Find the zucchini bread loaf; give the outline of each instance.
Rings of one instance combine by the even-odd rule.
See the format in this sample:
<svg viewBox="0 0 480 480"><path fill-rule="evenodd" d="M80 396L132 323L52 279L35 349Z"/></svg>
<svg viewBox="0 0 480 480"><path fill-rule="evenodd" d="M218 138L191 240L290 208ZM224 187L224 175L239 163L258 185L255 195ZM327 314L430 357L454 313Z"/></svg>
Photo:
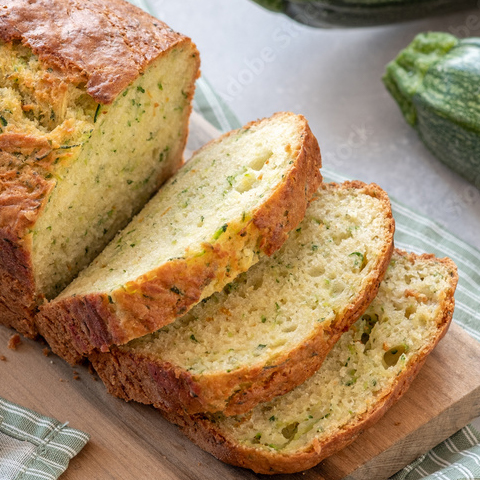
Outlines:
<svg viewBox="0 0 480 480"><path fill-rule="evenodd" d="M199 70L199 56L194 44L188 39L139 9L121 0L92 0L85 2L74 0L5 0L0 12L0 322L32 337L37 333L33 318L38 307L44 300L55 297L99 252L147 201L154 191L181 165L195 81Z"/></svg>
<svg viewBox="0 0 480 480"><path fill-rule="evenodd" d="M377 296L365 313L336 344L317 373L294 390L269 402L260 404L246 414L228 417L220 413L213 415L188 415L173 411L166 412L167 418L179 424L185 433L197 444L225 462L249 468L260 473L292 473L310 468L349 444L364 430L375 423L406 391L430 353L449 327L454 307L454 293L458 279L455 265L448 259L438 259L431 255L417 256L396 250Z"/></svg>
<svg viewBox="0 0 480 480"><path fill-rule="evenodd" d="M304 118L290 113L279 113L270 118L251 123L241 129L228 133L200 149L184 167L177 172L137 216L76 279L53 301L43 306L38 317L39 329L54 351L72 364L97 348L105 352L113 344L122 344L163 327L183 315L195 304L217 291L258 261L262 254L270 255L282 246L291 230L297 227L304 216L308 203L321 183L319 147Z"/></svg>
<svg viewBox="0 0 480 480"><path fill-rule="evenodd" d="M238 414L249 410L258 403L287 392L307 379L317 370L339 337L364 311L375 296L392 255L394 223L387 195L379 187L358 182L340 184L322 185L307 211L305 218L281 249L269 258L265 258L218 293L196 306L184 317L154 333L112 349L110 353L95 352L89 358L110 392L125 399L157 404L164 409L184 409L190 413L222 411L226 415Z"/></svg>

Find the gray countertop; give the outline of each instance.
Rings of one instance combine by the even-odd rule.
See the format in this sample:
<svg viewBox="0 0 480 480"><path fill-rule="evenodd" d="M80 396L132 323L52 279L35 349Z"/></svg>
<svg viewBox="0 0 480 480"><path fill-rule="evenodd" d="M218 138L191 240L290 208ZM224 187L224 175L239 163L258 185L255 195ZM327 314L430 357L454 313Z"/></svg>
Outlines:
<svg viewBox="0 0 480 480"><path fill-rule="evenodd" d="M480 35L480 9L431 19L376 28L321 30L303 26L281 15L265 11L249 0L150 0L156 15L175 29L190 36L196 42L202 56L202 72L243 123L283 110L289 110L306 116L321 146L324 166L356 179L377 183L395 198L436 220L465 241L480 249L480 191L436 160L422 144L415 131L406 124L396 104L384 88L381 79L385 66L418 32L432 30L447 31L462 36Z"/></svg>

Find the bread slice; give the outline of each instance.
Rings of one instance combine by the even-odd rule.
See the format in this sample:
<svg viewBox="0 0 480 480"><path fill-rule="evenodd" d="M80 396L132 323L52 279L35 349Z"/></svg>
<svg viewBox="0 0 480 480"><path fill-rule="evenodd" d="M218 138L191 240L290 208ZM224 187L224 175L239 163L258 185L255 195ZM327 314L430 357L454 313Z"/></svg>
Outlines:
<svg viewBox="0 0 480 480"><path fill-rule="evenodd" d="M166 413L167 418L179 424L188 437L200 446L225 462L251 469L259 473L291 473L308 469L352 442L361 432L376 422L406 391L429 354L448 329L454 309L454 292L458 278L455 265L448 259L438 259L431 255L418 256L395 250L390 266L376 298L366 312L336 344L317 373L290 393L259 405L246 414L228 418L221 414L211 415L184 415L171 411Z"/></svg>
<svg viewBox="0 0 480 480"><path fill-rule="evenodd" d="M89 353L95 348L106 350L113 344L122 344L160 328L186 313L194 304L222 288L239 274L257 262L262 254L270 255L284 244L288 232L297 227L304 216L307 205L321 182L319 147L304 118L290 113L279 113L270 118L251 123L241 129L229 133L203 147L192 158L159 192L142 211L110 244L99 256L58 298L42 308L38 321L40 330L55 352L72 363L79 360L79 355Z"/></svg>
<svg viewBox="0 0 480 480"><path fill-rule="evenodd" d="M347 182L341 185L335 184L323 185L308 209L305 218L279 252L261 262L228 285L223 292L214 295L195 307L184 317L156 332L105 353L92 353L90 360L111 393L124 399L156 404L165 409L184 409L190 413L223 411L227 416L248 411L258 403L287 392L304 381L318 369L327 354L343 332L361 315L375 296L392 254L394 223L387 195L377 185L366 185L360 182Z"/></svg>
<svg viewBox="0 0 480 480"><path fill-rule="evenodd" d="M86 3L72 0L17 0L6 5L0 11L0 206L0 323L13 327L27 336L36 336L34 316L39 304L56 296L104 247L113 237L141 208L158 188L181 164L187 133L195 80L199 70L199 56L194 44L186 37L174 32L163 23L122 0L92 0Z"/></svg>

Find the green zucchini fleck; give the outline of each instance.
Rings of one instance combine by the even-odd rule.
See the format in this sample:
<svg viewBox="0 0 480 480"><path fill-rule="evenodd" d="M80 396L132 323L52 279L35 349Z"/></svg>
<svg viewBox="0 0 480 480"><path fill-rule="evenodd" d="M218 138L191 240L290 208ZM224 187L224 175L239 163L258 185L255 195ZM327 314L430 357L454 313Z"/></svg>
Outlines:
<svg viewBox="0 0 480 480"><path fill-rule="evenodd" d="M358 252L351 252L353 253L349 254L350 257L354 257L354 266L362 267L364 262L364 256L362 253Z"/></svg>
<svg viewBox="0 0 480 480"><path fill-rule="evenodd" d="M383 360L384 360L384 367L387 368L396 365L401 357L409 348L405 345L399 345L389 349L389 350L385 352Z"/></svg>
<svg viewBox="0 0 480 480"><path fill-rule="evenodd" d="M96 123L99 113L101 106L101 104L98 104L96 110L95 109L94 119L94 123ZM126 95L126 92L125 93Z"/></svg>
<svg viewBox="0 0 480 480"><path fill-rule="evenodd" d="M298 429L299 422L293 422L282 429L282 435L288 440L292 440L296 433L297 433Z"/></svg>
<svg viewBox="0 0 480 480"><path fill-rule="evenodd" d="M216 231L213 237L214 240L216 240L227 230L228 224L224 224L221 228Z"/></svg>
<svg viewBox="0 0 480 480"><path fill-rule="evenodd" d="M82 146L82 144L76 144L72 145L63 145L58 148L60 149L71 149L73 148Z"/></svg>

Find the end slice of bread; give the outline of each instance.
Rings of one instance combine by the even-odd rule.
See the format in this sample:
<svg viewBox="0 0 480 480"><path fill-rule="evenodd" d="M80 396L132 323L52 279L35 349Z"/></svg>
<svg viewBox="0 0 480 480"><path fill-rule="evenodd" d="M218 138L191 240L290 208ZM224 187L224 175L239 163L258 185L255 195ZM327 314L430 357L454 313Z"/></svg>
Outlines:
<svg viewBox="0 0 480 480"><path fill-rule="evenodd" d="M165 24L123 0L94 0L85 4L68 0L15 0L0 11L0 116L0 322L34 338L37 333L34 317L40 304L57 296L72 280L140 210L164 181L182 165L195 82L199 72L199 54L190 39L169 29Z"/></svg>
<svg viewBox="0 0 480 480"><path fill-rule="evenodd" d="M113 344L122 344L160 328L186 313L193 305L222 288L258 261L261 255L270 255L282 246L291 230L296 228L305 215L306 207L321 182L321 158L318 144L303 117L289 113L279 113L270 118L251 123L240 129L229 133L203 147L159 192L140 213L79 276L58 298L43 307L38 319L39 329L55 352L72 363L96 348L105 351Z"/></svg>
<svg viewBox="0 0 480 480"><path fill-rule="evenodd" d="M110 392L125 399L155 404L165 409L184 409L190 413L222 411L226 416L246 412L257 404L287 392L304 381L316 371L340 336L365 310L376 294L392 255L394 225L389 201L385 192L375 185L366 185L360 182L348 182L341 184L322 185L307 212L305 218L281 249L270 258L265 258L218 293L196 306L184 317L156 332L105 353L95 352L89 358Z"/></svg>
<svg viewBox="0 0 480 480"><path fill-rule="evenodd" d="M448 329L454 309L454 292L458 278L455 264L450 259L438 259L431 255L417 256L396 250L379 292L366 312L336 344L317 373L301 385L287 394L259 405L246 414L230 417L221 414L187 415L172 411L164 413L168 418L180 425L186 435L201 447L227 463L249 468L259 473L291 473L308 469L352 442L361 432L373 424L405 393L429 354Z"/></svg>

